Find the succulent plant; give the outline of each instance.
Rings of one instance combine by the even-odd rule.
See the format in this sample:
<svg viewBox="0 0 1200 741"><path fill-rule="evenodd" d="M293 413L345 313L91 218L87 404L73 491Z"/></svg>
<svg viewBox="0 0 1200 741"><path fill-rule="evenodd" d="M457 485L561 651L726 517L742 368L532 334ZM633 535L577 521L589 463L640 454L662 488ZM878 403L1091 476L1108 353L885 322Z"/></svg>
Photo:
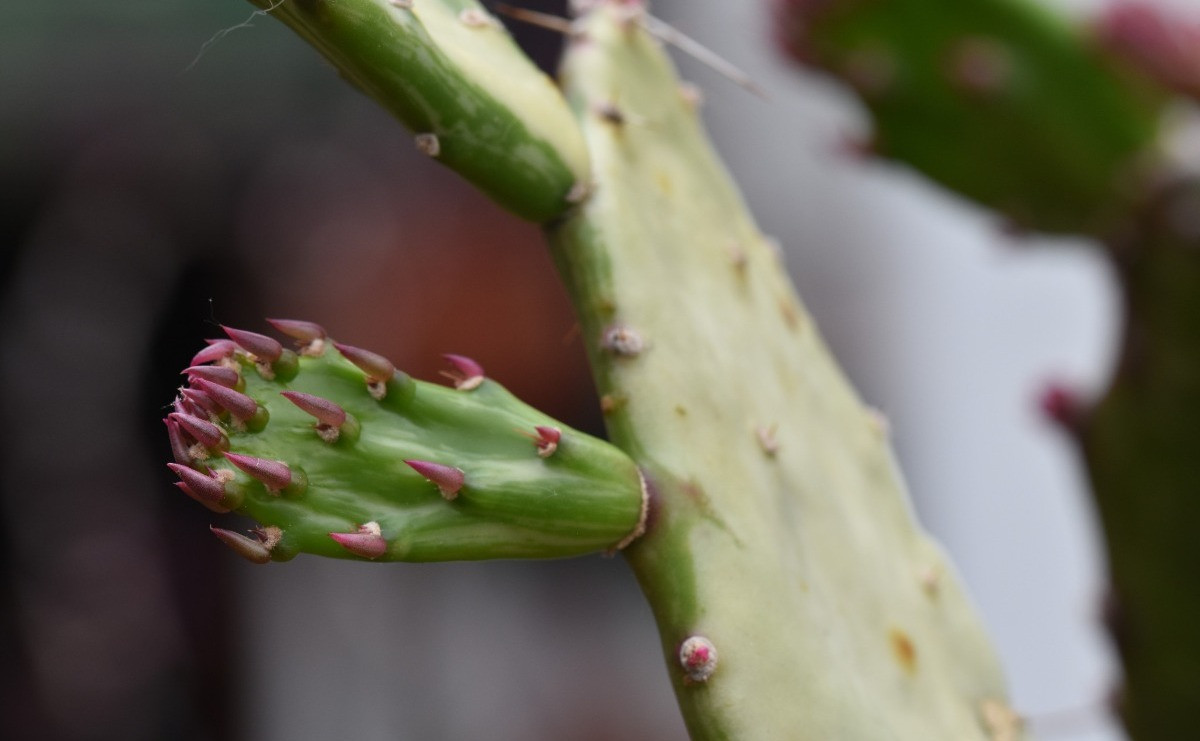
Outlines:
<svg viewBox="0 0 1200 741"><path fill-rule="evenodd" d="M276 320L272 324L304 345L294 352L269 336L226 327L233 344L217 341L224 354L203 350L200 359L211 362L184 369L188 380L166 421L176 461L168 465L180 476L179 488L217 513L236 511L263 523L251 538L222 528L213 532L251 561L288 560L300 552L383 561L417 561L517 557L558 557L624 547L644 526L646 498L640 474L631 459L611 445L571 429L525 405L492 380L470 359L450 354L454 388L414 380L375 353L333 341L314 323Z"/></svg>
<svg viewBox="0 0 1200 741"><path fill-rule="evenodd" d="M661 29L638 0L577 2L563 69L564 98L525 61L490 15L470 0L254 0L308 39L347 76L422 136L418 143L520 215L541 222L579 317L613 445L589 438L517 402L468 360L452 355L454 390L413 381L375 354L331 342L316 324L276 321L276 328L303 343L298 353L265 336L233 330L198 354L168 425L182 488L211 508L249 513L261 524L253 539L219 530L217 536L256 561L286 558L299 551L372 560L560 556L621 548L653 608L676 695L693 739L1017 739L1023 736L994 653L947 560L915 522L879 415L863 405L837 367L787 279L772 241L760 232L702 132L694 89L682 85L656 37Z"/></svg>

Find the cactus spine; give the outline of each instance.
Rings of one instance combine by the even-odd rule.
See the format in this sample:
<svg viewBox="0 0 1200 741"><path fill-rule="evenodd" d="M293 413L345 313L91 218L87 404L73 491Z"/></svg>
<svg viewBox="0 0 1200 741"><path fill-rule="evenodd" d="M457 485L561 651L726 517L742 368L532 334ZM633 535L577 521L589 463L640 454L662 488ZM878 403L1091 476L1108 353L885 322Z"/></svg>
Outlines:
<svg viewBox="0 0 1200 741"><path fill-rule="evenodd" d="M253 538L218 529L217 536L253 562L283 559L298 551L371 560L557 556L622 547L654 609L672 680L692 738L887 739L1012 739L1021 737L994 654L946 559L915 523L878 417L865 409L841 374L703 134L694 106L658 43L645 30L643 3L632 0L581 2L564 68L568 101L530 103L481 73L506 43L441 31L450 19L476 29L490 23L474 4L444 0L285 0L275 13L421 135L425 146L522 215L542 222L580 318L615 448L580 435L514 401L468 360L453 356L455 390L426 386L395 371L385 358L345 345L332 352L321 328L301 321L275 324L304 343L299 355L260 335L236 332L197 355L192 383L167 421L183 489L216 511L238 509L263 523ZM539 110L573 111L564 131L531 137ZM522 143L493 146L485 127L497 120L518 122ZM558 169L529 165L528 146L546 160L573 163ZM450 61L450 70L411 63L422 55Z"/></svg>

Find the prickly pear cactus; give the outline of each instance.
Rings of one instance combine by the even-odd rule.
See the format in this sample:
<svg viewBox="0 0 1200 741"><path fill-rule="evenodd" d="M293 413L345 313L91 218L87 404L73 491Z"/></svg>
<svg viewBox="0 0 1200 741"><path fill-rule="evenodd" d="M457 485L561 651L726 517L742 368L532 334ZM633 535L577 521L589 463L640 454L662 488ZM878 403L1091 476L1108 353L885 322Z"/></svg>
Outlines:
<svg viewBox="0 0 1200 741"><path fill-rule="evenodd" d="M863 406L835 365L786 278L770 241L761 235L702 133L694 95L682 90L639 0L579 1L564 69L567 99L543 107L512 93L509 76L485 74L497 55L496 28L467 0L284 0L275 13L319 48L340 70L421 133L435 128L432 152L462 146L452 164L513 210L543 223L581 322L615 449L564 427L513 400L466 359L456 359L456 390L421 385L366 351L329 343L316 325L284 321L276 327L304 343L297 355L264 336L235 331L199 354L168 425L183 490L215 510L240 510L263 523L253 539L218 530L219 537L253 560L285 559L297 551L380 560L564 555L622 547L654 610L670 675L692 738L896 741L1020 739L1020 722L1006 704L1003 677L980 625L945 558L915 522L886 441L886 424ZM581 143L550 150L569 151L569 177L542 178L525 150L550 140ZM526 133L546 125L556 133L493 146L490 136L516 120ZM425 57L453 62L450 75L430 75ZM570 118L535 122L540 110L570 111Z"/></svg>
<svg viewBox="0 0 1200 741"><path fill-rule="evenodd" d="M251 538L223 528L214 534L252 561L288 560L300 552L383 561L420 561L520 557L559 557L623 547L640 532L645 514L644 490L634 462L612 446L571 429L518 401L467 358L450 356L454 389L414 380L375 353L330 341L318 324L276 320L276 327L299 337L303 347L296 353L270 337L228 328L229 340L219 340L200 353L185 373L189 379L166 422L176 461L169 466L180 476L179 488L216 512L238 511L262 523Z"/></svg>
<svg viewBox="0 0 1200 741"><path fill-rule="evenodd" d="M647 534L625 551L655 611L679 701L693 738L888 739L987 739L1006 690L994 655L947 562L913 520L879 417L862 405L834 363L780 267L778 256L754 224L701 130L693 99L683 93L667 58L638 22L640 7L610 2L595 9L567 51L563 74L567 95L588 140L596 181L595 193L575 212L549 229L553 249L581 316L613 440L637 460L658 495Z"/></svg>

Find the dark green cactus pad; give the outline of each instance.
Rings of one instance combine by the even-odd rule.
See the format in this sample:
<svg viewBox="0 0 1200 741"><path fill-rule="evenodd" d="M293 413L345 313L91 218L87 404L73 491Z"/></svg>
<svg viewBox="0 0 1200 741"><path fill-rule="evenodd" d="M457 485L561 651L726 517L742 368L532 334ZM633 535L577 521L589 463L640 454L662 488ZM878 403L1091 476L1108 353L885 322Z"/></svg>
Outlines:
<svg viewBox="0 0 1200 741"><path fill-rule="evenodd" d="M216 534L252 560L285 560L302 551L326 556L408 561L559 557L620 548L639 533L646 508L640 474L630 458L605 442L577 432L523 404L466 358L447 356L454 368L455 388L413 380L376 354L328 341L321 332L311 331L300 354L285 349L271 337L229 329L236 342L219 341L196 358L215 362L188 369L189 381L167 421L183 490L216 511L235 510L263 524L255 541L221 529ZM277 322L281 328L317 327L306 323Z"/></svg>
<svg viewBox="0 0 1200 741"><path fill-rule="evenodd" d="M1122 73L1104 52L1060 18L1023 0L780 0L777 18L782 42L797 58L832 72L855 88L872 113L875 127L872 148L882 155L908 163L941 184L1000 211L1021 226L1041 230L1104 234L1138 196L1138 180L1145 175L1157 128L1161 97L1157 87L1137 76Z"/></svg>

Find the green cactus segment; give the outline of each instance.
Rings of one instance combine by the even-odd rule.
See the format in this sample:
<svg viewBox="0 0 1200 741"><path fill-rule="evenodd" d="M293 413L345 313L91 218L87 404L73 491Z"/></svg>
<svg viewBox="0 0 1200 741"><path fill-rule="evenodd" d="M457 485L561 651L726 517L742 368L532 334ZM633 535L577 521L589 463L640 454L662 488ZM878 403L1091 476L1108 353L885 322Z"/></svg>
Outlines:
<svg viewBox="0 0 1200 741"><path fill-rule="evenodd" d="M1025 0L831 0L780 0L779 24L783 42L798 58L831 71L856 89L874 116L874 147L880 154L906 162L947 187L1003 212L1018 225L1039 230L1104 234L1138 194L1134 185L1152 149L1161 101L1156 86L1117 71L1102 52L1062 20Z"/></svg>
<svg viewBox="0 0 1200 741"><path fill-rule="evenodd" d="M1121 709L1131 738L1141 741L1194 737L1195 709L1200 702L1200 635L1195 628L1200 622L1200 546L1195 527L1200 521L1200 368L1200 240L1192 223L1200 198L1200 184L1194 181L1172 187L1146 211L1138 226L1137 249L1119 249L1129 312L1126 338L1118 373L1106 397L1077 421L1106 536L1114 593L1107 617L1126 670Z"/></svg>
<svg viewBox="0 0 1200 741"><path fill-rule="evenodd" d="M241 379L233 393L252 399L259 412L243 422L231 410L237 406L215 398L212 384L193 377L191 385L207 394L179 402L171 421L184 423L183 432L173 433L173 447L184 450L182 465L206 475L181 474L182 483L200 500L215 480L224 486L210 500L217 511L233 509L279 531L270 556L283 561L301 551L325 556L410 561L560 557L615 549L637 532L645 507L640 475L630 458L611 445L571 429L523 404L493 380L477 379L459 389L417 381L397 371L380 380L329 347L318 356L285 354L293 373L265 372L242 350L219 362L236 370ZM438 475L446 470L461 478L451 487ZM225 439L205 435L207 423Z"/></svg>
<svg viewBox="0 0 1200 741"><path fill-rule="evenodd" d="M832 360L790 285L768 240L760 234L710 146L669 62L656 42L640 29L629 3L599 3L566 53L563 83L587 137L596 178L596 190L578 210L549 231L555 255L580 315L613 441L637 459L655 491L647 533L625 551L654 609L674 686L693 739L904 740L1000 738L997 718L1008 718L1002 673L978 621L941 552L915 523L879 418L864 408Z"/></svg>
<svg viewBox="0 0 1200 741"><path fill-rule="evenodd" d="M293 29L332 62L346 78L383 105L419 136L418 146L461 174L499 203L524 218L543 223L559 214L588 177L587 150L557 88L518 48L500 24L472 0L414 0L410 3L382 0L250 0Z"/></svg>

